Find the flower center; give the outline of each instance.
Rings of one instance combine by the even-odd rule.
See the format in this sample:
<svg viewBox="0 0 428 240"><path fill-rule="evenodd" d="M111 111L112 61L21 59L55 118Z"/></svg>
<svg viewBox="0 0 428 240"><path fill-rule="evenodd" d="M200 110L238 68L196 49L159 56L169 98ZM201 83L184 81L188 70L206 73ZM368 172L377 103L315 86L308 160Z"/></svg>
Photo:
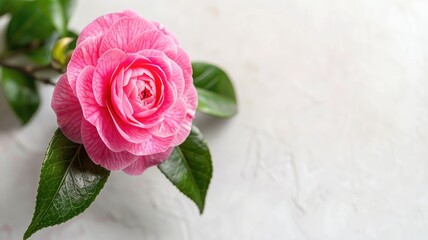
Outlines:
<svg viewBox="0 0 428 240"><path fill-rule="evenodd" d="M111 91L112 107L114 107L114 111L118 114L123 121L132 122L138 125L142 119L151 115L158 110L159 106L163 103L164 99L163 91L164 87L162 82L165 75L160 67L151 63L148 59L142 58L136 58L132 55L117 67L113 75Z"/></svg>
<svg viewBox="0 0 428 240"><path fill-rule="evenodd" d="M139 80L138 82L142 84L138 84L136 85L140 85L138 90L139 94L138 93L137 98L141 101L142 105L147 106L147 105L152 103L155 99L153 93L152 88L149 81L143 81Z"/></svg>
<svg viewBox="0 0 428 240"><path fill-rule="evenodd" d="M153 95L152 94L146 87L139 95L139 99L142 100L144 100L149 97Z"/></svg>

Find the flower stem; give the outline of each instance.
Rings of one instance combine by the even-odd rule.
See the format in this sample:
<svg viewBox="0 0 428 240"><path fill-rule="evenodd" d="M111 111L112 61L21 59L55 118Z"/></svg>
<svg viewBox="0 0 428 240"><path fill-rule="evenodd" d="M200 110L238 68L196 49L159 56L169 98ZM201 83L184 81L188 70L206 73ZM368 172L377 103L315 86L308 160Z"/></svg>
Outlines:
<svg viewBox="0 0 428 240"><path fill-rule="evenodd" d="M39 77L35 75L36 72L46 70L50 70L59 71L58 69L54 68L51 64L39 66L29 66L31 65L25 66L20 66L8 63L5 59L0 58L0 66L1 66L15 70L24 74L32 77L33 79L45 84L46 84L54 86L57 85L48 78L45 78Z"/></svg>

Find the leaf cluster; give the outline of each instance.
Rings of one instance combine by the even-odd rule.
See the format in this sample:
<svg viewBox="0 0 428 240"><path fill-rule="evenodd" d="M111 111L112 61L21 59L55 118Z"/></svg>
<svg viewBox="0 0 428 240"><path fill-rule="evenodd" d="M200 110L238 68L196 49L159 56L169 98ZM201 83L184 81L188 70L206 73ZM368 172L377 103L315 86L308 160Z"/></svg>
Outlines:
<svg viewBox="0 0 428 240"><path fill-rule="evenodd" d="M39 73L44 70L53 70L60 73L63 69L62 66L55 66L56 59L52 57L52 53L55 42L61 38L69 36L78 36L68 30L68 23L74 4L74 0L0 0L0 15L11 15L5 31L6 49L0 56L0 88L4 91L4 95L10 106L23 125L28 123L36 112L40 104L40 98L36 81L52 84L50 77L42 76ZM65 64L64 57L67 53L64 51L61 56L55 55L62 59L61 63Z"/></svg>

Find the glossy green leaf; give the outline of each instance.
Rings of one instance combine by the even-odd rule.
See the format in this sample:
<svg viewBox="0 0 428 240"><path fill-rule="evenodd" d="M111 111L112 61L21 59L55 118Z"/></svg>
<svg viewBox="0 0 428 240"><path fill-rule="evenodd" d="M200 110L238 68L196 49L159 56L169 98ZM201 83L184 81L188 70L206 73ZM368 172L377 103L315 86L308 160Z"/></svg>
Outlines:
<svg viewBox="0 0 428 240"><path fill-rule="evenodd" d="M194 84L198 91L198 111L218 117L225 117L223 118L231 117L237 113L237 104L236 95L230 79L224 71L218 67L211 64L199 62L192 62Z"/></svg>
<svg viewBox="0 0 428 240"><path fill-rule="evenodd" d="M32 62L38 65L46 65L50 63L51 63L51 54L53 46L58 38L58 34L57 33L53 33L49 38L44 41L42 45L37 48L32 50L25 54L26 57Z"/></svg>
<svg viewBox="0 0 428 240"><path fill-rule="evenodd" d="M12 4L13 2L13 0L0 0L0 15L2 15L8 12L9 12L11 2Z"/></svg>
<svg viewBox="0 0 428 240"><path fill-rule="evenodd" d="M158 166L164 175L184 194L194 201L202 214L204 208L206 195L212 175L212 167L211 156L207 145L201 133L196 127L192 127L192 131L188 137L180 146L176 147L169 158L164 162Z"/></svg>
<svg viewBox="0 0 428 240"><path fill-rule="evenodd" d="M211 115L218 117L222 117L227 118L232 116L237 113L237 105L235 100L229 98L208 90L196 88L198 93L198 111Z"/></svg>
<svg viewBox="0 0 428 240"><path fill-rule="evenodd" d="M15 11L7 27L6 34L6 39L8 47L14 49L23 47L29 45L37 45L41 43L50 37L55 30L54 26L51 23L46 17L44 13L41 9L39 3L36 1L27 1L21 5L17 11Z"/></svg>
<svg viewBox="0 0 428 240"><path fill-rule="evenodd" d="M53 25L61 36L66 36L68 32L67 27L72 8L74 7L74 0L37 0L38 5Z"/></svg>
<svg viewBox="0 0 428 240"><path fill-rule="evenodd" d="M23 124L27 123L38 109L40 103L40 99L35 81L29 76L15 70L3 67L1 69L1 82L4 94L8 102L11 107Z"/></svg>
<svg viewBox="0 0 428 240"><path fill-rule="evenodd" d="M46 65L50 63L54 60L53 63L54 64L56 63L58 55L53 56L54 46L57 42L58 38L58 34L54 33L39 47L25 54L32 62L38 65ZM69 31L66 36L73 39L73 41L66 45L66 49L60 49L63 50L64 58L62 66L68 62L71 55L72 50L75 48L76 44L77 34L73 32ZM61 66L57 67L61 69Z"/></svg>
<svg viewBox="0 0 428 240"><path fill-rule="evenodd" d="M44 45L31 51L25 54L26 57L32 62L38 65L46 65L50 63L51 57L51 52L48 46Z"/></svg>
<svg viewBox="0 0 428 240"><path fill-rule="evenodd" d="M67 50L71 51L75 49L76 47L76 46L78 35L76 32L72 31L68 31L67 35L65 36L68 37L73 38L73 40L68 46Z"/></svg>
<svg viewBox="0 0 428 240"><path fill-rule="evenodd" d="M31 223L24 235L24 239L28 238L34 233L40 229L62 223L82 213L95 199L108 179L110 172L103 168L94 164L88 156L83 146L79 144L74 143L66 138L59 129L55 133L49 145L43 162L37 196L35 211Z"/></svg>
<svg viewBox="0 0 428 240"><path fill-rule="evenodd" d="M25 0L0 0L0 15L2 15L6 13L12 13L17 10L20 6Z"/></svg>

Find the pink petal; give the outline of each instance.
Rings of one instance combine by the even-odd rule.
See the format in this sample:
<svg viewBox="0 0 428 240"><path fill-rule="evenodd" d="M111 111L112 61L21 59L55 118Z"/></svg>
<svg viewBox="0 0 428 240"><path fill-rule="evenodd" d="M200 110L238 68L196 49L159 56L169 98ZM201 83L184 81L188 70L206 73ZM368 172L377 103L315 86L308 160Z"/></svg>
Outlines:
<svg viewBox="0 0 428 240"><path fill-rule="evenodd" d="M111 91L110 92L110 95L108 104L109 104L111 111L115 112L114 116L119 116L123 121L127 121L127 117L124 109L122 108L123 104L123 93L122 86L125 78L123 69L121 69L116 75L116 76L109 85L107 90ZM104 97L107 99L107 96Z"/></svg>
<svg viewBox="0 0 428 240"><path fill-rule="evenodd" d="M175 136L180 129L183 121L187 114L186 104L184 100L185 99L179 99L176 103L174 107L167 111L164 115L164 120L159 124L149 129L152 134L156 136L161 137Z"/></svg>
<svg viewBox="0 0 428 240"><path fill-rule="evenodd" d="M78 97L82 107L83 113L84 118L93 125L95 126L101 138L111 151L120 152L126 149L130 145L121 135L118 131L107 108L98 105L95 99L94 94L92 88L92 77L94 73L94 67L88 66L82 72L79 76L77 84L77 89Z"/></svg>
<svg viewBox="0 0 428 240"><path fill-rule="evenodd" d="M123 60L126 58L127 54L122 51L118 49L110 49L103 54L99 59L94 74L94 80L92 83L93 90L95 98L98 104L102 106L106 106L106 100L108 97L111 85L111 82L113 73Z"/></svg>
<svg viewBox="0 0 428 240"><path fill-rule="evenodd" d="M123 94L122 95L122 109L124 110L125 116L127 116L129 118L133 118L132 114L134 113L133 107L132 106L127 95ZM122 91L123 93L123 90Z"/></svg>
<svg viewBox="0 0 428 240"><path fill-rule="evenodd" d="M76 48L73 53L69 63L67 67L67 76L72 90L75 95L76 93L76 84L77 78L82 70L87 66L96 66L99 56L99 46L101 42L102 38L100 37L90 37L80 44Z"/></svg>
<svg viewBox="0 0 428 240"><path fill-rule="evenodd" d="M96 129L92 124L87 121L83 120L81 129L82 135L83 144L89 156L93 162L100 165L109 170L118 170L126 168L138 159L138 157L125 151L119 152L112 152L104 143L101 139Z"/></svg>
<svg viewBox="0 0 428 240"><path fill-rule="evenodd" d="M126 140L122 135L119 130L116 126L113 120L112 114L104 107L96 127L101 138L106 145L111 150L115 152L120 152L128 149L131 143Z"/></svg>
<svg viewBox="0 0 428 240"><path fill-rule="evenodd" d="M123 120L116 116L115 117L112 113L113 118L112 119L114 123L116 128L124 139L131 143L139 143L147 141L151 139L152 137L147 130L141 127L125 122L121 121Z"/></svg>
<svg viewBox="0 0 428 240"><path fill-rule="evenodd" d="M167 81L166 75L160 67L156 65L152 64L146 64L142 67L145 67L150 70L153 75L154 82L162 83L160 87L156 87L159 92L157 98L159 98L159 101L156 107L142 112L134 113L134 117L140 122L144 124L148 123L152 123L156 121L159 121L163 113L173 106L177 99L176 92L174 88L173 84ZM156 111L151 111L156 108Z"/></svg>
<svg viewBox="0 0 428 240"><path fill-rule="evenodd" d="M179 44L177 37L171 32L167 29L161 24L155 21L152 21L152 23L156 26L158 30L162 32L166 35L172 38L174 41L176 45L180 45Z"/></svg>
<svg viewBox="0 0 428 240"><path fill-rule="evenodd" d="M95 100L93 91L92 86L92 81L95 68L92 66L88 66L83 69L79 75L77 82L76 87L77 96L79 100L83 111L83 115L85 119L93 124L97 124L101 115L102 108Z"/></svg>
<svg viewBox="0 0 428 240"><path fill-rule="evenodd" d="M187 102L187 107L188 115L192 117L192 118L195 116L196 110L198 103L198 97L196 89L193 84L188 90L185 96L184 95L186 104Z"/></svg>
<svg viewBox="0 0 428 240"><path fill-rule="evenodd" d="M145 49L147 50L142 50L137 53L145 57L150 60L151 64L147 64L146 66L152 66L151 70L152 69L154 69L154 71L158 72L162 79L167 80L171 79L172 71L172 61L166 56L164 52L158 50L150 49ZM161 76L165 74L165 77Z"/></svg>
<svg viewBox="0 0 428 240"><path fill-rule="evenodd" d="M152 113L151 108L146 112L136 113L134 114L135 118L144 124L151 124L155 122L157 122L163 117L163 113L167 111L174 105L177 100L177 96L176 95L173 87L171 83L165 80L163 80L163 97L160 101L158 105L152 109L157 109L156 110L156 111ZM152 114L149 114L149 115L145 113L148 112Z"/></svg>
<svg viewBox="0 0 428 240"><path fill-rule="evenodd" d="M185 93L193 86L192 69L190 59L186 53L179 47L178 49L178 53L174 59L173 59L180 67L183 72L183 74L185 81L185 88L184 93Z"/></svg>
<svg viewBox="0 0 428 240"><path fill-rule="evenodd" d="M77 41L77 45L78 45L82 42L89 37L92 37L104 34L110 27L111 25L120 19L126 17L131 17L138 16L138 14L132 11L128 10L125 11L121 13L113 13L101 16L96 19L83 29L79 36L79 37Z"/></svg>
<svg viewBox="0 0 428 240"><path fill-rule="evenodd" d="M147 31L140 34L133 39L127 46L125 50L126 52L135 53L147 49L151 49L158 50L162 52L168 56L176 56L177 52L177 47L172 38L157 30L153 30L151 31Z"/></svg>
<svg viewBox="0 0 428 240"><path fill-rule="evenodd" d="M185 101L187 104L187 112L186 116L182 122L182 124L175 138L172 143L172 146L176 146L181 144L182 143L183 143L190 133L192 122L195 116L197 104L198 104L198 98L196 90L194 86L191 86L188 90L187 94L185 97Z"/></svg>
<svg viewBox="0 0 428 240"><path fill-rule="evenodd" d="M156 27L150 22L140 17L130 17L128 18L124 18L120 19L113 24L105 34L103 40L101 44L100 51L101 54L110 49L114 48L118 48L124 50L126 49L128 44L137 36L145 31L156 30Z"/></svg>
<svg viewBox="0 0 428 240"><path fill-rule="evenodd" d="M174 136L166 137L163 138L155 136L152 136L152 138L144 142L136 144L130 144L130 146L126 149L131 153L139 156L143 155L147 155L164 152L170 147L173 140L174 140Z"/></svg>
<svg viewBox="0 0 428 240"><path fill-rule="evenodd" d="M186 83L184 78L182 69L180 68L178 64L172 61L171 60L172 74L170 80L170 82L173 82L177 92L177 97L181 97L183 95L185 86Z"/></svg>
<svg viewBox="0 0 428 240"><path fill-rule="evenodd" d="M139 157L135 162L123 170L126 173L130 175L139 175L143 173L146 169L152 166L157 165L161 163L167 159L171 154L174 148L170 148L165 152L144 156Z"/></svg>
<svg viewBox="0 0 428 240"><path fill-rule="evenodd" d="M74 142L78 143L82 143L81 134L80 132L82 119L82 111L78 100L76 96L74 95L68 82L67 75L63 74L60 78L54 90L51 105L57 116L57 121L60 128L64 135L69 139Z"/></svg>

